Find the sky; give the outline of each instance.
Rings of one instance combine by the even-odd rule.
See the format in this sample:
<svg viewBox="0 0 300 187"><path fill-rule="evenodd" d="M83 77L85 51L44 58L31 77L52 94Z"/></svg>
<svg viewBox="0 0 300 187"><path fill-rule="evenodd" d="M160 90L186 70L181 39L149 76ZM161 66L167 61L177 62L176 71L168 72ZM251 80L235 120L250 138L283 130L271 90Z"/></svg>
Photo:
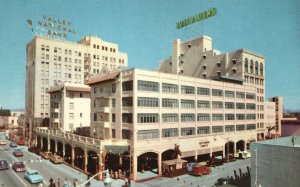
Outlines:
<svg viewBox="0 0 300 187"><path fill-rule="evenodd" d="M177 38L183 41L203 35L211 36L213 40L213 48L222 52L229 52L244 48L264 56L266 60L266 98L274 96L282 96L285 110L293 110L300 109L300 0L294 0L285 1L279 0L194 0L85 0L53 0L49 1L41 0L0 0L0 106L9 109L21 109L25 107L26 55L26 45L34 36L31 31L31 27L27 24L26 20L41 20L43 15L70 20L77 34L69 35L68 41L77 42L82 36L95 35L106 41L115 43L119 45L119 50L128 54L129 67L152 70L159 66L159 61L171 56L172 50L172 42ZM217 8L217 15L200 22L195 23L182 29L176 29L176 22L214 7Z"/></svg>

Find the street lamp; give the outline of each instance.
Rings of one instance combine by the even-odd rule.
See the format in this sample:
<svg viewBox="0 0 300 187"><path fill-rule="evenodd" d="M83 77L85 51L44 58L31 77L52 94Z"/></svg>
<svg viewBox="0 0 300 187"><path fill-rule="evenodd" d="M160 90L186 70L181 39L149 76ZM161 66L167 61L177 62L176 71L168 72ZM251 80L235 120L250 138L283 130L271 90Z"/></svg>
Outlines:
<svg viewBox="0 0 300 187"><path fill-rule="evenodd" d="M84 186L89 182L95 177L100 174L104 172L106 173L106 177L104 181L104 186L107 187L111 187L111 183L113 182L111 178L110 179L109 171L107 170L103 171L101 171L97 173L89 179L78 186L78 187L82 187Z"/></svg>

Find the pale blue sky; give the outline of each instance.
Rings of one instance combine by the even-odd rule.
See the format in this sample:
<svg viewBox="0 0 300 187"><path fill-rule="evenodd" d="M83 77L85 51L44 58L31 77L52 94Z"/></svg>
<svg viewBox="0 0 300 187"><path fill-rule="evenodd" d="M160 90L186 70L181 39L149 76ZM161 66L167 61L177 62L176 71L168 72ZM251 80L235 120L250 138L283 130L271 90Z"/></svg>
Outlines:
<svg viewBox="0 0 300 187"><path fill-rule="evenodd" d="M54 0L50 1L32 0L0 0L0 99L0 106L12 109L25 107L25 79L26 45L32 38L30 27L26 24L27 19L38 20L43 15L65 18L71 21L77 33L69 39L75 43L84 35L95 35L105 40L119 44L119 49L128 54L129 66L146 69L154 69L159 65L159 61L171 55L171 42L177 38L184 40L201 35L207 35L213 38L213 48L225 52L233 51L237 49L244 48L255 52L264 55L266 59L266 97L275 96L283 96L285 109L300 109L300 7L300 0L285 1L279 0L222 0L128 0L124 1L110 0L105 1L101 0ZM216 16L179 30L175 28L176 22L206 10L212 7L216 7L218 11Z"/></svg>

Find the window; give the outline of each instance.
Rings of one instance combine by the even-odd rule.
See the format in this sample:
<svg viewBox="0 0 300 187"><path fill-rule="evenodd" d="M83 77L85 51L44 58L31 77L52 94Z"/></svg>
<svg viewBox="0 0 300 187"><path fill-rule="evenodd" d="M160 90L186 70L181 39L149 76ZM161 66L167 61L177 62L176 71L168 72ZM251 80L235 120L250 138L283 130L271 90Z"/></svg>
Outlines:
<svg viewBox="0 0 300 187"><path fill-rule="evenodd" d="M137 102L138 102L138 106L149 107L159 107L159 99L157 98L152 98L142 97L138 97Z"/></svg>
<svg viewBox="0 0 300 187"><path fill-rule="evenodd" d="M179 104L178 100L176 99L172 99L162 98L162 107L165 107L178 108Z"/></svg>
<svg viewBox="0 0 300 187"><path fill-rule="evenodd" d="M247 124L247 130L249 130L256 129L256 125L254 124Z"/></svg>
<svg viewBox="0 0 300 187"><path fill-rule="evenodd" d="M155 129L151 129L153 130L138 130L137 135L137 139L139 140L150 139L154 139L159 138L159 130Z"/></svg>
<svg viewBox="0 0 300 187"><path fill-rule="evenodd" d="M158 82L154 82L148 81L138 80L138 90L145 91L149 91L158 92L159 90L159 84Z"/></svg>
<svg viewBox="0 0 300 187"><path fill-rule="evenodd" d="M112 113L112 122L115 122L115 115L116 114Z"/></svg>
<svg viewBox="0 0 300 187"><path fill-rule="evenodd" d="M236 114L236 119L239 120L245 120L245 114Z"/></svg>
<svg viewBox="0 0 300 187"><path fill-rule="evenodd" d="M227 91L226 89L225 93L225 97L232 98L234 98L234 91Z"/></svg>
<svg viewBox="0 0 300 187"><path fill-rule="evenodd" d="M113 83L111 86L111 90L113 94L114 93L116 92L116 84Z"/></svg>
<svg viewBox="0 0 300 187"><path fill-rule="evenodd" d="M212 126L212 133L218 133L223 132L223 126Z"/></svg>
<svg viewBox="0 0 300 187"><path fill-rule="evenodd" d="M245 109L245 104L243 103L236 103L236 109Z"/></svg>
<svg viewBox="0 0 300 187"><path fill-rule="evenodd" d="M133 89L133 81L131 80L132 81L127 81L122 83L122 90L125 91L132 91Z"/></svg>
<svg viewBox="0 0 300 187"><path fill-rule="evenodd" d="M212 89L212 96L219 96L219 97L223 96L223 91L218 89Z"/></svg>
<svg viewBox="0 0 300 187"><path fill-rule="evenodd" d="M264 75L263 72L263 63L261 63L260 66L260 75L263 76Z"/></svg>
<svg viewBox="0 0 300 187"><path fill-rule="evenodd" d="M234 120L235 119L235 115L233 114L225 114L225 120Z"/></svg>
<svg viewBox="0 0 300 187"><path fill-rule="evenodd" d="M162 83L162 92L167 93L178 93L178 85L166 83Z"/></svg>
<svg viewBox="0 0 300 187"><path fill-rule="evenodd" d="M112 129L112 138L115 138L116 136L115 129Z"/></svg>
<svg viewBox="0 0 300 187"><path fill-rule="evenodd" d="M197 108L210 108L210 102L209 101L199 100L197 102Z"/></svg>
<svg viewBox="0 0 300 187"><path fill-rule="evenodd" d="M210 94L210 89L209 88L197 87L197 95L205 95L209 96Z"/></svg>
<svg viewBox="0 0 300 187"><path fill-rule="evenodd" d="M236 92L236 98L240 98L244 99L245 97L245 93L243 92Z"/></svg>
<svg viewBox="0 0 300 187"><path fill-rule="evenodd" d="M256 109L256 105L252 103L247 103L246 105L246 109L255 110Z"/></svg>
<svg viewBox="0 0 300 187"><path fill-rule="evenodd" d="M235 104L232 102L225 102L225 109L234 109L235 108Z"/></svg>
<svg viewBox="0 0 300 187"><path fill-rule="evenodd" d="M215 109L223 109L223 102L221 101L212 101L212 108Z"/></svg>
<svg viewBox="0 0 300 187"><path fill-rule="evenodd" d="M245 71L247 74L249 70L248 67L248 59L246 57L245 62L244 67L245 65L244 69L245 67Z"/></svg>
<svg viewBox="0 0 300 187"><path fill-rule="evenodd" d="M116 103L116 99L114 98L112 98L112 107L115 108Z"/></svg>
<svg viewBox="0 0 300 187"><path fill-rule="evenodd" d="M122 122L125 123L132 123L133 116L132 113L122 113Z"/></svg>
<svg viewBox="0 0 300 187"><path fill-rule="evenodd" d="M74 93L69 93L69 97L72 98L74 98Z"/></svg>
<svg viewBox="0 0 300 187"><path fill-rule="evenodd" d="M241 131L245 130L245 125L236 125L236 131Z"/></svg>
<svg viewBox="0 0 300 187"><path fill-rule="evenodd" d="M214 121L218 121L223 120L223 114L212 114L212 120Z"/></svg>
<svg viewBox="0 0 300 187"><path fill-rule="evenodd" d="M252 60L250 62L250 73L253 73L253 70L254 66L253 68L254 64Z"/></svg>
<svg viewBox="0 0 300 187"><path fill-rule="evenodd" d="M83 96L82 92L81 94L80 92L80 98L84 97Z"/></svg>
<svg viewBox="0 0 300 187"><path fill-rule="evenodd" d="M69 113L69 119L72 120L74 119L74 113Z"/></svg>
<svg viewBox="0 0 300 187"><path fill-rule="evenodd" d="M137 118L138 122L139 123L158 123L159 121L159 114L155 113L138 113L138 117L137 115L138 119Z"/></svg>
<svg viewBox="0 0 300 187"><path fill-rule="evenodd" d="M209 126L206 126L202 127L197 127L197 134L210 134L210 127Z"/></svg>
<svg viewBox="0 0 300 187"><path fill-rule="evenodd" d="M259 66L258 68L258 62L256 60L255 65L255 74L258 75L258 70Z"/></svg>
<svg viewBox="0 0 300 187"><path fill-rule="evenodd" d="M256 115L254 114L247 114L247 120L255 120L256 119Z"/></svg>
<svg viewBox="0 0 300 187"><path fill-rule="evenodd" d="M122 129L122 139L130 139L130 130Z"/></svg>
<svg viewBox="0 0 300 187"><path fill-rule="evenodd" d="M195 121L195 114L194 114L185 113L181 114L181 122L190 122Z"/></svg>
<svg viewBox="0 0 300 187"><path fill-rule="evenodd" d="M80 113L80 117L84 116L82 114L82 113Z"/></svg>
<svg viewBox="0 0 300 187"><path fill-rule="evenodd" d="M182 99L181 102L181 108L195 108L195 101L193 100L186 100Z"/></svg>
<svg viewBox="0 0 300 187"><path fill-rule="evenodd" d="M74 103L72 102L70 103L69 104L69 109L72 110L74 109Z"/></svg>
<svg viewBox="0 0 300 187"><path fill-rule="evenodd" d="M246 93L246 98L249 99L255 99L256 98L255 94L251 93Z"/></svg>
<svg viewBox="0 0 300 187"><path fill-rule="evenodd" d="M233 125L226 125L225 128L225 132L230 132L235 131L235 126Z"/></svg>
<svg viewBox="0 0 300 187"><path fill-rule="evenodd" d="M195 135L195 128L191 127L189 128L181 128L181 136L184 136Z"/></svg>
<svg viewBox="0 0 300 187"><path fill-rule="evenodd" d="M208 113L198 113L197 116L197 121L210 121L210 114Z"/></svg>
<svg viewBox="0 0 300 187"><path fill-rule="evenodd" d="M122 106L129 107L133 106L133 98L131 97L123 97L122 100Z"/></svg>
<svg viewBox="0 0 300 187"><path fill-rule="evenodd" d="M178 114L169 113L167 114L162 114L162 121L165 122L178 122L179 121Z"/></svg>
<svg viewBox="0 0 300 187"><path fill-rule="evenodd" d="M178 135L178 129L176 128L170 128L168 129L162 129L162 137L177 137Z"/></svg>
<svg viewBox="0 0 300 187"><path fill-rule="evenodd" d="M187 86L181 85L181 93L186 94L195 94L195 88L191 86Z"/></svg>

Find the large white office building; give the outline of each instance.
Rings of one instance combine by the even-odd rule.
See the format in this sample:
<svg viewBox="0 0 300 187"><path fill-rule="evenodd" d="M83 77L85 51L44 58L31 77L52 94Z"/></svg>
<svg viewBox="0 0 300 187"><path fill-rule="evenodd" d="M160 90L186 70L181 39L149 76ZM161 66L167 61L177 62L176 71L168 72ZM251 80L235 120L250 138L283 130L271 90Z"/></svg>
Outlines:
<svg viewBox="0 0 300 187"><path fill-rule="evenodd" d="M47 92L51 86L62 85L62 83L84 84L90 77L104 71L109 71L113 69L117 69L125 66L126 67L128 63L127 58L127 54L119 51L117 44L110 43L94 36L87 36L80 39L77 43L39 36L37 36L27 44L26 57L26 106L27 128L30 128L30 133L36 127L44 124L50 116L50 98Z"/></svg>

